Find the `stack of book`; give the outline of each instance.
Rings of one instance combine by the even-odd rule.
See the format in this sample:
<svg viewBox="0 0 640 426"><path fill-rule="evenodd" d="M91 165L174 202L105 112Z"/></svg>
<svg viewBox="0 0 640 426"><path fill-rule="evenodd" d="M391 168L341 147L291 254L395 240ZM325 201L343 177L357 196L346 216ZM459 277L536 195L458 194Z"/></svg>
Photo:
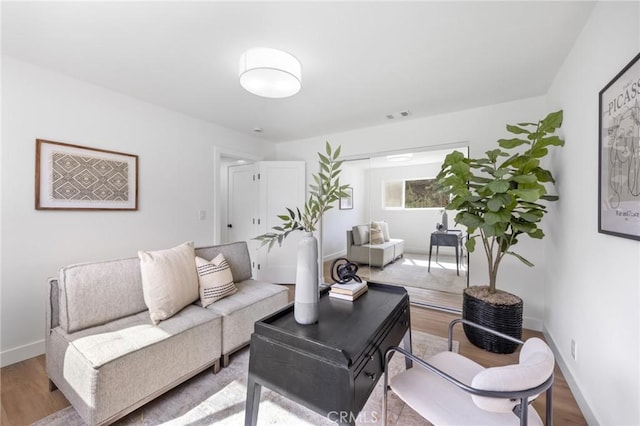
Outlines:
<svg viewBox="0 0 640 426"><path fill-rule="evenodd" d="M328 295L331 297L336 298L344 300L352 301L356 299L363 294L368 290L367 281L360 282L362 283L357 282L342 284L337 283L332 285Z"/></svg>

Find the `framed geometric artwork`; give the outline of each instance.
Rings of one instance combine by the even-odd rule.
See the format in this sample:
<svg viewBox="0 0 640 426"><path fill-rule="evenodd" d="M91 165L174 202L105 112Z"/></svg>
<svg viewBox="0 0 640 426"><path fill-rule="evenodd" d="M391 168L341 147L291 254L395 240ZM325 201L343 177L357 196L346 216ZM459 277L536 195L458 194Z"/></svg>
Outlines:
<svg viewBox="0 0 640 426"><path fill-rule="evenodd" d="M35 209L40 210L60 209L65 210L138 210L138 156L129 154L63 143L36 139L35 199Z"/></svg>
<svg viewBox="0 0 640 426"><path fill-rule="evenodd" d="M640 53L616 75L599 93L599 193L598 232L636 240L640 240L640 66Z"/></svg>

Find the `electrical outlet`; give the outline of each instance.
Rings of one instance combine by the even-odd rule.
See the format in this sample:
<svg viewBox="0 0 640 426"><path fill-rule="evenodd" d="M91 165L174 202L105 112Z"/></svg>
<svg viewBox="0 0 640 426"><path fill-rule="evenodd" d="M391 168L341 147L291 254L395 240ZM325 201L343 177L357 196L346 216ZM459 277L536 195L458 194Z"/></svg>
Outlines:
<svg viewBox="0 0 640 426"><path fill-rule="evenodd" d="M574 339L572 339L571 342L571 355L574 360L577 360L577 345Z"/></svg>
<svg viewBox="0 0 640 426"><path fill-rule="evenodd" d="M199 219L202 221L206 220L206 210L199 210Z"/></svg>

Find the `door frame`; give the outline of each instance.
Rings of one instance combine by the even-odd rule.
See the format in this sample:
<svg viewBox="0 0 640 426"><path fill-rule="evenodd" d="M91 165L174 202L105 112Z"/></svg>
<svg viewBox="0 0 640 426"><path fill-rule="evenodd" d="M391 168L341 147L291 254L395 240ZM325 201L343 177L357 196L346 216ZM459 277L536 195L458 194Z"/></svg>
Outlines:
<svg viewBox="0 0 640 426"><path fill-rule="evenodd" d="M263 157L242 151L235 150L228 148L214 146L213 166L214 174L213 197L214 202L213 221L213 245L221 244L221 236L223 231L222 226L223 226L221 218L223 217L221 210L221 197L223 193L221 186L221 157L232 157L248 161L249 162L255 162L263 160ZM228 195L227 193L226 205L228 204Z"/></svg>

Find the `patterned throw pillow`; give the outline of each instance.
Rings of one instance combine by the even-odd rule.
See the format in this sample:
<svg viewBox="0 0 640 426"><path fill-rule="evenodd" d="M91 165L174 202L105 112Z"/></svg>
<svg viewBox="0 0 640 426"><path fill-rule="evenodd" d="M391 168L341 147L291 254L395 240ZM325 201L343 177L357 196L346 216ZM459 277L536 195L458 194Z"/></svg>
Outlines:
<svg viewBox="0 0 640 426"><path fill-rule="evenodd" d="M370 233L370 241L372 245L379 244L381 244L385 242L382 230L378 224L373 223L371 224Z"/></svg>
<svg viewBox="0 0 640 426"><path fill-rule="evenodd" d="M222 253L210 261L196 256L196 266L199 279L200 293L200 300L203 308L229 295L236 293L237 289L234 283L230 267Z"/></svg>
<svg viewBox="0 0 640 426"><path fill-rule="evenodd" d="M390 241L390 235L388 225L388 223L384 221L374 221L371 223L378 225L382 231L385 243Z"/></svg>

